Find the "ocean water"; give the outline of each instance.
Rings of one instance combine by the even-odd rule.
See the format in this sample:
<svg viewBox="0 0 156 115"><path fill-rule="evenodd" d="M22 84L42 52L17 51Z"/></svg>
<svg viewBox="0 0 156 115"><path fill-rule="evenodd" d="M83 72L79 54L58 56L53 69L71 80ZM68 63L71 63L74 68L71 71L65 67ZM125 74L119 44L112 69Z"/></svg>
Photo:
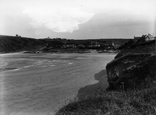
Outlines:
<svg viewBox="0 0 156 115"><path fill-rule="evenodd" d="M105 69L106 64L114 58L115 54L27 54L18 53L14 54L0 54L0 82L1 88L0 92L1 102L0 110L2 115L52 115L61 107L69 102L77 96L79 89L88 85L95 84L98 82L94 77L95 74ZM107 80L103 81L107 84Z"/></svg>

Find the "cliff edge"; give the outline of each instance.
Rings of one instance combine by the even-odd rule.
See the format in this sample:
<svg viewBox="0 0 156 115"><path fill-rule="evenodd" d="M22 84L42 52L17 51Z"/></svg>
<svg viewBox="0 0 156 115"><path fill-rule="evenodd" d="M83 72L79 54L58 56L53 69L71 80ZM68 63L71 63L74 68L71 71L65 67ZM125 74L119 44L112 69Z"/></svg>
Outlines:
<svg viewBox="0 0 156 115"><path fill-rule="evenodd" d="M109 87L108 86L107 90L116 90L120 91L125 90L123 91L130 90L134 90L151 87L152 85L156 83L156 44L155 46L156 41L152 38L153 39L148 39L148 35L143 35L141 38L136 41L132 41L132 40L126 43L121 51L116 55L114 60L107 64L106 68L107 72Z"/></svg>

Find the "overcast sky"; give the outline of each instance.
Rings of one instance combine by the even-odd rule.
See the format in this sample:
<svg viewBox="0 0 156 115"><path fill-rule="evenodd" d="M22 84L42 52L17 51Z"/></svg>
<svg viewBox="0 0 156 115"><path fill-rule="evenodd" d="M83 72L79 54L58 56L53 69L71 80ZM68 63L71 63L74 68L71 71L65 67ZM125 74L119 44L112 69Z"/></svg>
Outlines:
<svg viewBox="0 0 156 115"><path fill-rule="evenodd" d="M60 37L73 39L100 38L125 37L133 37L134 35L139 36L139 35L151 33L152 34L156 34L156 28L155 30L156 24L156 0L0 0L0 34L5 35L13 35L18 34L22 36L39 38L48 37Z"/></svg>

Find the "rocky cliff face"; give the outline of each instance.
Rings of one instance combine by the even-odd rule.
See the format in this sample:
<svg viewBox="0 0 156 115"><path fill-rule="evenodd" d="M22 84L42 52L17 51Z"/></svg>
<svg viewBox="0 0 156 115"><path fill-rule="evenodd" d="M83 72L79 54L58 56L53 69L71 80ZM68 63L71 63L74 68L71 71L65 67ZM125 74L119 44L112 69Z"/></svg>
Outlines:
<svg viewBox="0 0 156 115"><path fill-rule="evenodd" d="M135 90L147 87L151 87L156 81L156 61L155 40L150 40L152 41L147 41L139 43L140 42L135 42L128 47L122 50L116 55L115 59L108 63L106 67L109 85L108 90Z"/></svg>

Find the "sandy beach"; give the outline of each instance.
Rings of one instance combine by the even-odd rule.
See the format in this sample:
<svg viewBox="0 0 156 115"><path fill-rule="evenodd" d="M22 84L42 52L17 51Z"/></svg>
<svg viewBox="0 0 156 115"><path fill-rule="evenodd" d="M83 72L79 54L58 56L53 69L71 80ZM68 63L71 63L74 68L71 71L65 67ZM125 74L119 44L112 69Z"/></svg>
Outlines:
<svg viewBox="0 0 156 115"><path fill-rule="evenodd" d="M61 107L69 102L76 97L80 100L86 98L90 96L94 96L98 90L105 90L108 86L105 69L106 64L114 58L115 54L24 54L20 53L18 54L6 55L0 56L0 62L4 64L4 65L1 64L0 78L1 88L1 114L4 115L52 115Z"/></svg>

